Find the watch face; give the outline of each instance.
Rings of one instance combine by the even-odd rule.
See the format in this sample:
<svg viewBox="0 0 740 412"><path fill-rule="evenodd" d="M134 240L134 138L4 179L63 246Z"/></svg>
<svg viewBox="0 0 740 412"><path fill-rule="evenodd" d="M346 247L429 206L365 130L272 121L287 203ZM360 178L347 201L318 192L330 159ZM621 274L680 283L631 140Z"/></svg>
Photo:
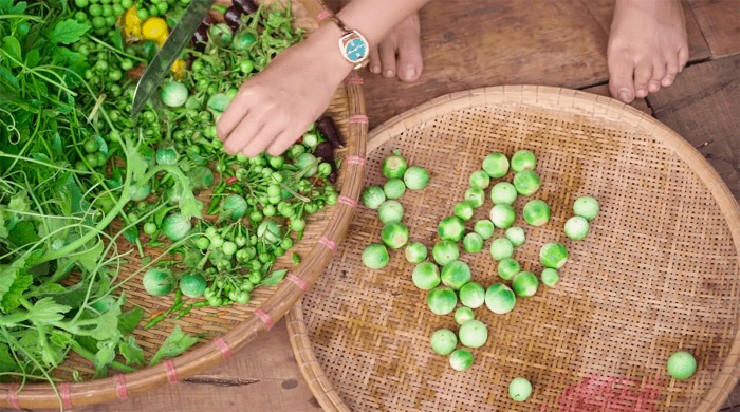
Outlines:
<svg viewBox="0 0 740 412"><path fill-rule="evenodd" d="M354 62L358 62L362 60L367 56L368 52L368 45L366 41L360 38L356 38L351 40L346 44L345 48L346 54L349 59Z"/></svg>

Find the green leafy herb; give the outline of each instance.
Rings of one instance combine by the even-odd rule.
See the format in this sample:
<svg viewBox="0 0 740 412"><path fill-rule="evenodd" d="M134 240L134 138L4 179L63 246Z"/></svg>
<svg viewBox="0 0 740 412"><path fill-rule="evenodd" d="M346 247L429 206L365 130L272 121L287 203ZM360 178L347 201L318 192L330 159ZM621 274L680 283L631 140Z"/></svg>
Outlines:
<svg viewBox="0 0 740 412"><path fill-rule="evenodd" d="M160 349L152 358L149 363L149 366L155 365L163 358L177 356L188 350L191 346L198 342L199 338L189 336L183 332L179 324L174 327L174 328L169 336L163 343Z"/></svg>
<svg viewBox="0 0 740 412"><path fill-rule="evenodd" d="M70 44L78 40L91 29L91 25L84 23L80 23L72 19L69 19L57 22L50 36L50 40L54 43Z"/></svg>
<svg viewBox="0 0 740 412"><path fill-rule="evenodd" d="M279 269L281 270L276 270L272 272L269 276L263 279L260 283L261 285L270 286L274 286L278 284L284 277L288 273L287 269Z"/></svg>

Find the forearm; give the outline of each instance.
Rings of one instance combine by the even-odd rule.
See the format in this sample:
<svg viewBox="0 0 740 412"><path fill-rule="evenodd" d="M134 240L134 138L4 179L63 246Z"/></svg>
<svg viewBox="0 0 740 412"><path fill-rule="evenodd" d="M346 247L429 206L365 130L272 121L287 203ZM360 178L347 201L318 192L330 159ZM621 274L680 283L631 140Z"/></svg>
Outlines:
<svg viewBox="0 0 740 412"><path fill-rule="evenodd" d="M337 15L341 19L349 26L361 32L373 46L380 42L390 31L394 27L410 15L420 9L429 0L351 0Z"/></svg>

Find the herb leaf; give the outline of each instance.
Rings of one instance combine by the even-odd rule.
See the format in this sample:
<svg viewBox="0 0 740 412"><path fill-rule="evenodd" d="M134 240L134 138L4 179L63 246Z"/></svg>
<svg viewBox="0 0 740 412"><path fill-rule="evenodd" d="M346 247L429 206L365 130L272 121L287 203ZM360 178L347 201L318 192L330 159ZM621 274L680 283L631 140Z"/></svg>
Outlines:
<svg viewBox="0 0 740 412"><path fill-rule="evenodd" d="M183 353L199 340L199 338L189 336L183 332L179 324L174 327L171 333L163 343L160 349L152 358L148 366L156 365L162 358L177 356Z"/></svg>
<svg viewBox="0 0 740 412"><path fill-rule="evenodd" d="M127 340L121 340L118 344L118 350L124 357L129 364L135 364L139 365L143 364L144 360L144 352L142 348L137 344L133 336L129 336Z"/></svg>
<svg viewBox="0 0 740 412"><path fill-rule="evenodd" d="M276 270L271 273L271 275L263 279L260 283L260 285L273 286L277 285L284 277L287 273L287 269L279 269L281 270Z"/></svg>
<svg viewBox="0 0 740 412"><path fill-rule="evenodd" d="M33 307L30 308L29 312L29 316L33 321L41 323L50 323L60 321L65 313L69 312L72 308L70 306L58 304L50 297L44 297L36 302Z"/></svg>
<svg viewBox="0 0 740 412"><path fill-rule="evenodd" d="M89 24L84 23L80 23L73 19L66 19L68 20L59 21L55 26L50 36L50 40L54 43L58 43L69 44L75 42L80 39L80 37L89 31L91 27Z"/></svg>
<svg viewBox="0 0 740 412"><path fill-rule="evenodd" d="M0 305L6 314L20 306L23 294L33 282L32 276L19 272L13 283L7 292L5 293L0 301Z"/></svg>

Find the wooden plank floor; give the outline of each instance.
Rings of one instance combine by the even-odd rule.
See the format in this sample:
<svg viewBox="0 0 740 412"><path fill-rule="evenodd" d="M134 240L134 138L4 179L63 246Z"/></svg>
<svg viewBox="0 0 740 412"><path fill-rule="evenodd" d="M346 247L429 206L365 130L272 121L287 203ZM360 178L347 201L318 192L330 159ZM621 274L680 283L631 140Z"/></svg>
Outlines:
<svg viewBox="0 0 740 412"><path fill-rule="evenodd" d="M511 83L533 83L583 89L600 94L607 94L605 83L607 79L605 52L613 0L535 0L531 2L503 0L449 0L429 3L422 15L426 72L421 81L413 84L366 76L368 111L374 125L436 96L465 89ZM650 112L700 148L730 186L736 197L740 195L740 15L740 0L690 0L686 8L692 65L681 74L671 88L634 104L638 109ZM271 333L251 343L226 363L193 379L120 402L75 410L88 412L197 411L311 412L320 410L301 375L293 356L284 322L280 322ZM737 388L721 411L740 411L740 392Z"/></svg>

